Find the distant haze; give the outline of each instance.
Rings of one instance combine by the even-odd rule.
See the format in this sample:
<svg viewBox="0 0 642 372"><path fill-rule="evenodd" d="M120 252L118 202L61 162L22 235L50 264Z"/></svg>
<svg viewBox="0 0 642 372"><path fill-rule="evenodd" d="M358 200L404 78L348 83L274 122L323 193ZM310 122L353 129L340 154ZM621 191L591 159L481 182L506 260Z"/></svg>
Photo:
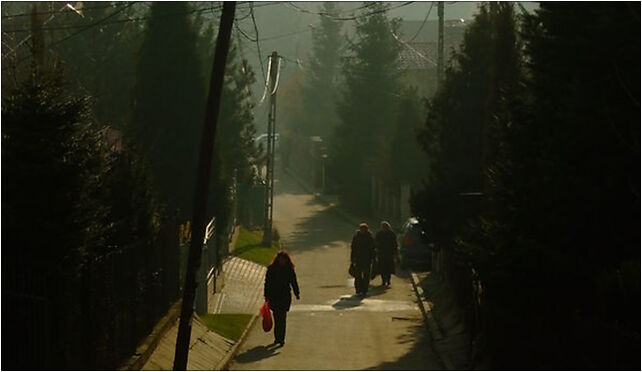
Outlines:
<svg viewBox="0 0 642 372"><path fill-rule="evenodd" d="M297 65L291 61L300 60L305 67L312 45L311 28L319 23L320 15L314 14L321 8L322 2L293 2L294 6L285 2L278 3L272 2L255 2L255 16L259 34L261 53L264 69L267 63L267 57L272 51L276 51L287 58L281 77L285 82L296 73ZM403 2L390 2L392 9L387 13L392 17L401 18L405 21L412 21L412 26L420 27L423 20L430 8L431 2L419 1L402 7ZM260 98L263 92L264 83L258 56L256 44L242 38L242 53L256 73L257 80L253 90L256 99ZM444 15L445 20L460 19L471 20L478 11L479 2L445 2ZM241 28L253 38L255 33L252 21L250 17L245 18L246 12L239 12L238 17L242 19L239 23ZM341 1L342 17L352 16L351 11L362 6L365 2L355 2ZM355 21L343 21L344 25L343 31L349 35L353 32ZM531 11L537 8L539 4L532 2L521 2L525 9ZM427 20L437 20L437 7L435 3ZM263 110L257 110L256 115L258 121L263 122L266 114ZM435 26L434 21L427 26Z"/></svg>

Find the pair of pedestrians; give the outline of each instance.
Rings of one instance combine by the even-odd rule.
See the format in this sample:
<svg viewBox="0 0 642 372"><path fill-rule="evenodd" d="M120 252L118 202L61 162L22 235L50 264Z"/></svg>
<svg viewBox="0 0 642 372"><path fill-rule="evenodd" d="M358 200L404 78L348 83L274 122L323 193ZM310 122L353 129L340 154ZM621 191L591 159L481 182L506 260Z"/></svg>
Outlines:
<svg viewBox="0 0 642 372"><path fill-rule="evenodd" d="M373 262L377 262L378 270L382 277L382 285L390 286L391 275L394 271L395 265L394 261L397 255L397 239L388 222L382 221L381 228L374 239L366 223L360 224L359 229L352 240L351 249L351 263L355 269L355 286L357 294L365 296L368 290ZM285 250L281 250L276 255L273 261L268 267L266 274L264 288L264 296L270 307L274 316L274 345L284 346L285 341L287 311L291 309L292 291L298 301L300 297L300 292L292 259Z"/></svg>
<svg viewBox="0 0 642 372"><path fill-rule="evenodd" d="M351 271L356 280L354 282L357 295L365 296L368 290L373 268L380 273L382 278L382 284L389 287L391 276L395 269L395 259L397 255L398 244L396 235L388 222L382 220L380 231L373 237L366 223L362 222L359 226L359 228L353 237L351 245Z"/></svg>

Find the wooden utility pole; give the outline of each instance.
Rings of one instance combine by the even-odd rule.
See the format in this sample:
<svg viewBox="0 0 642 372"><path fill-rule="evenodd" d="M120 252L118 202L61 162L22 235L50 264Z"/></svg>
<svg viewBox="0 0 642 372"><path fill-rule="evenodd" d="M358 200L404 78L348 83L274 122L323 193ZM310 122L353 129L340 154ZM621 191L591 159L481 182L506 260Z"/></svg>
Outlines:
<svg viewBox="0 0 642 372"><path fill-rule="evenodd" d="M280 61L277 52L273 51L272 55L269 57L271 62L269 71L270 87L270 108L268 118L268 130L266 174L265 204L264 215L264 225L263 244L267 246L271 246L272 240L273 214L274 171L276 132L276 124L275 120L276 112L276 92L278 81L278 73L280 66Z"/></svg>
<svg viewBox="0 0 642 372"><path fill-rule="evenodd" d="M43 23L38 11L38 4L33 2L31 17L31 32L30 36L32 45L31 49L32 57L32 72L34 78L39 79L44 69L44 62L45 48L44 33L42 29Z"/></svg>
<svg viewBox="0 0 642 372"><path fill-rule="evenodd" d="M216 133L226 61L228 53L232 26L234 19L236 2L224 2L216 45L213 65L202 133L198 163L194 202L194 211L192 225L192 235L190 244L182 306L175 352L174 370L186 370L187 366L192 320L197 283L196 278L196 272L200 266L206 223L206 212L212 157Z"/></svg>
<svg viewBox="0 0 642 372"><path fill-rule="evenodd" d="M438 53L437 74L437 78L438 86L440 85L443 79L444 63L444 2L439 0L438 5Z"/></svg>

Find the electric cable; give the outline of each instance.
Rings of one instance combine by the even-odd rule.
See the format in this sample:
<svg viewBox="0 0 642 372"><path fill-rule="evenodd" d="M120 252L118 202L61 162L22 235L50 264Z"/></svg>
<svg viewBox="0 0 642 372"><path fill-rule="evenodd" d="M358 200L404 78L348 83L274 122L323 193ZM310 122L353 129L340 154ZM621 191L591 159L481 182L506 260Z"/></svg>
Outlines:
<svg viewBox="0 0 642 372"><path fill-rule="evenodd" d="M259 33L254 13L254 6L253 2L250 2L250 12L253 24L255 31L255 36L258 55L258 56L260 63L262 73L265 80L267 81L267 79L264 68L263 67L263 60L260 47L259 38Z"/></svg>
<svg viewBox="0 0 642 372"><path fill-rule="evenodd" d="M268 72L267 76L266 74L264 91L262 97L257 105L257 107L261 106L265 99L267 94L269 83L269 78L271 71L272 66L272 62L271 58L268 58ZM262 66L262 62L261 60L261 64Z"/></svg>
<svg viewBox="0 0 642 372"><path fill-rule="evenodd" d="M402 5L395 6L388 8L374 11L356 16L346 17L336 17L324 12L313 12L299 7L295 5L291 2L285 3L294 9L302 13L313 14L326 17L327 18L338 21L355 21L361 18L368 17L377 14L383 13L412 4L415 1L410 1L400 4Z"/></svg>
<svg viewBox="0 0 642 372"><path fill-rule="evenodd" d="M275 86L271 93L271 95L274 95L276 92L278 88L279 84L281 67L281 62L280 57L278 61L277 59L278 68L277 66L277 72L275 80ZM271 57L270 58L271 60Z"/></svg>
<svg viewBox="0 0 642 372"><path fill-rule="evenodd" d="M421 25L414 35L408 42L409 43L413 42L415 38L419 35L420 32L423 28L426 23L431 12L433 8L434 4L432 1L429 9Z"/></svg>

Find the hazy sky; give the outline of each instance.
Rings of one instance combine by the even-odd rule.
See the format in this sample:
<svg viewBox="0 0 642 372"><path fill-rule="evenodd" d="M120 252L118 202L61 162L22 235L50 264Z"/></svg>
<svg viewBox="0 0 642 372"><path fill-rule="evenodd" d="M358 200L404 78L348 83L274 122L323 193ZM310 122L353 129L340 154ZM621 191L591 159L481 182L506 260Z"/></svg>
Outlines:
<svg viewBox="0 0 642 372"><path fill-rule="evenodd" d="M392 10L388 13L394 17L399 17L408 20L423 20L425 16L430 8L431 1L419 1L412 4ZM458 18L469 19L476 13L479 2L446 2L444 8L444 19L454 19ZM536 2L522 2L525 8L530 11L538 6ZM436 6L434 6L428 18L430 20L437 20L437 11Z"/></svg>

